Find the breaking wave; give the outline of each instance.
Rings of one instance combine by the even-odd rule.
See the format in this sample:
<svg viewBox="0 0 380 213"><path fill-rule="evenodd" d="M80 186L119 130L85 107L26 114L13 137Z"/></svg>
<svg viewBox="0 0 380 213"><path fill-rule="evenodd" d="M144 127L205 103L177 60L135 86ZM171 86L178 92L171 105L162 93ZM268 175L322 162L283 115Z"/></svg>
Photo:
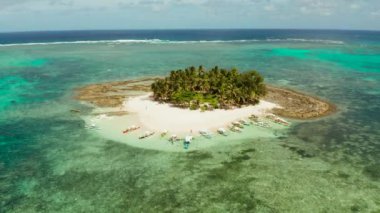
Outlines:
<svg viewBox="0 0 380 213"><path fill-rule="evenodd" d="M278 42L311 43L315 43L330 44L341 45L345 43L342 41L332 40L310 39L294 38L278 39L273 38L260 40L256 39L234 40L215 40L181 41L166 40L156 39L141 39L143 40L135 39L108 40L86 41L73 41L51 42L42 42L20 43L4 44L0 44L0 47L21 46L47 45L51 45L74 44L121 44L136 43L159 44L181 44L204 43L244 43L267 42Z"/></svg>

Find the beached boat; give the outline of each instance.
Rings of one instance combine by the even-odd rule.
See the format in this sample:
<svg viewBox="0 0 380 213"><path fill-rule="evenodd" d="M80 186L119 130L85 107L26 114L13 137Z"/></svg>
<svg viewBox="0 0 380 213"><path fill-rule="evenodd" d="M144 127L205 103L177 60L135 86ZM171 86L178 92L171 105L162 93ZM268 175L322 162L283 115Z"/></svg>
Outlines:
<svg viewBox="0 0 380 213"><path fill-rule="evenodd" d="M130 127L123 131L124 134L128 133L132 131L134 131L140 128L140 126L136 126L134 125Z"/></svg>
<svg viewBox="0 0 380 213"><path fill-rule="evenodd" d="M143 135L139 137L139 139L143 139L151 136L156 133L154 132L146 131Z"/></svg>
<svg viewBox="0 0 380 213"><path fill-rule="evenodd" d="M212 137L210 132L207 130L200 130L199 133L206 138L210 139Z"/></svg>
<svg viewBox="0 0 380 213"><path fill-rule="evenodd" d="M275 115L271 114L267 115L266 114L266 118L273 121L273 122L287 126L291 125L290 124L289 122Z"/></svg>
<svg viewBox="0 0 380 213"><path fill-rule="evenodd" d="M258 120L259 117L253 114L252 113L249 117L249 119L253 120L254 121Z"/></svg>
<svg viewBox="0 0 380 213"><path fill-rule="evenodd" d="M239 127L235 126L231 126L230 129L231 131L236 132L241 132L241 129Z"/></svg>
<svg viewBox="0 0 380 213"><path fill-rule="evenodd" d="M163 137L167 135L168 131L169 130L165 130L161 132L161 137Z"/></svg>
<svg viewBox="0 0 380 213"><path fill-rule="evenodd" d="M236 122L232 122L232 125L240 128L244 128L244 127L241 123L234 121Z"/></svg>
<svg viewBox="0 0 380 213"><path fill-rule="evenodd" d="M243 119L239 120L240 123L244 125L249 125L249 122L247 120Z"/></svg>
<svg viewBox="0 0 380 213"><path fill-rule="evenodd" d="M227 136L227 133L225 129L223 128L219 128L217 131L218 133L222 135Z"/></svg>
<svg viewBox="0 0 380 213"><path fill-rule="evenodd" d="M238 127L234 127L234 129L236 132L240 132L243 131L239 128Z"/></svg>

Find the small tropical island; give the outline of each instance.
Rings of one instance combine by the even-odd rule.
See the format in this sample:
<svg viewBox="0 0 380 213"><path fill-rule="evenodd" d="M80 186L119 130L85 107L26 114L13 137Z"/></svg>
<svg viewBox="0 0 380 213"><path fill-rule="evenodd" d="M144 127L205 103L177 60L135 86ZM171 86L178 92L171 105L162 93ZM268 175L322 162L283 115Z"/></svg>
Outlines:
<svg viewBox="0 0 380 213"><path fill-rule="evenodd" d="M157 79L151 86L154 100L161 102L170 103L176 106L184 108L189 108L193 110L201 109L202 111L216 109L230 109L234 107L240 107L246 105L254 105L259 103L260 98L265 96L266 92L266 88L264 82L264 78L256 71L248 71L241 74L235 67L229 70L225 69L221 69L217 66L209 70L205 70L202 65L197 68L193 66L182 70L171 71L169 76L162 79Z"/></svg>
<svg viewBox="0 0 380 213"><path fill-rule="evenodd" d="M93 109L91 113L82 116L88 128L96 129L98 133L112 140L124 142L130 145L144 148L171 151L183 150L182 145L172 146L174 141L187 141L187 146L194 137L209 138L214 134L223 136L218 141L224 141L227 145L230 137L248 137L243 135L252 133L251 137L257 138L264 137L276 137L275 132L290 125L286 118L299 119L313 119L328 115L335 111L335 106L327 101L289 89L276 87L264 84L264 79L258 71L239 72L237 68L223 69L216 66L208 70L201 66L193 67L171 71L166 77L153 77L88 85L78 89L75 98L90 105ZM216 144L198 139L192 145L192 149L198 149ZM141 143L151 137L154 143ZM82 112L73 110L73 114ZM171 140L171 145L166 143Z"/></svg>

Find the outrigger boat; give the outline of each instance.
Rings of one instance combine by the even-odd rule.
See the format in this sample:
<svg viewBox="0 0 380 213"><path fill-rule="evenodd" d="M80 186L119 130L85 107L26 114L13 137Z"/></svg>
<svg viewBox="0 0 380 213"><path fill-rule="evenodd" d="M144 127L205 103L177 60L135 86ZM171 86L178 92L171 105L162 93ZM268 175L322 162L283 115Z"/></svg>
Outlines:
<svg viewBox="0 0 380 213"><path fill-rule="evenodd" d="M146 131L143 135L139 137L139 139L143 139L151 136L156 133L154 132Z"/></svg>
<svg viewBox="0 0 380 213"><path fill-rule="evenodd" d="M137 126L134 125L130 127L123 131L124 135L125 134L129 132L134 131L140 128L141 127Z"/></svg>
<svg viewBox="0 0 380 213"><path fill-rule="evenodd" d="M249 125L249 122L243 119L242 119L238 121L240 122L240 123L244 125Z"/></svg>
<svg viewBox="0 0 380 213"><path fill-rule="evenodd" d="M172 135L169 140L169 141L173 143L174 142L177 140L177 135Z"/></svg>
<svg viewBox="0 0 380 213"><path fill-rule="evenodd" d="M192 136L186 136L184 140L184 149L188 149L191 142L193 138Z"/></svg>
<svg viewBox="0 0 380 213"><path fill-rule="evenodd" d="M231 131L236 132L241 132L241 129L239 127L235 126L231 126L230 129Z"/></svg>
<svg viewBox="0 0 380 213"><path fill-rule="evenodd" d="M272 114L270 114L265 117L271 120L276 123L288 126L290 125L290 123L283 119Z"/></svg>
<svg viewBox="0 0 380 213"><path fill-rule="evenodd" d="M243 131L239 128L238 127L234 127L234 129L236 132L240 132Z"/></svg>
<svg viewBox="0 0 380 213"><path fill-rule="evenodd" d="M217 131L218 133L224 136L227 136L227 133L225 129L223 128L219 128Z"/></svg>
<svg viewBox="0 0 380 213"><path fill-rule="evenodd" d="M240 128L244 128L244 127L241 123L237 122L232 122L232 125Z"/></svg>
<svg viewBox="0 0 380 213"><path fill-rule="evenodd" d="M258 121L258 116L257 116L253 114L252 113L249 117L250 120L254 121Z"/></svg>
<svg viewBox="0 0 380 213"><path fill-rule="evenodd" d="M207 130L200 130L199 133L206 138L210 139L212 137L210 132Z"/></svg>
<svg viewBox="0 0 380 213"><path fill-rule="evenodd" d="M168 132L168 130L164 130L163 132L162 130L161 137L162 137L166 136Z"/></svg>

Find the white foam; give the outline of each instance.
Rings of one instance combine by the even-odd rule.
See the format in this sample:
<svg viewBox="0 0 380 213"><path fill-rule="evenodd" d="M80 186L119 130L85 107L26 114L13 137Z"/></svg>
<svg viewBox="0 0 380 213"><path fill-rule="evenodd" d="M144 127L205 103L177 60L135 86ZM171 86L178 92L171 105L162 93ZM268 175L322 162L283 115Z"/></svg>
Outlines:
<svg viewBox="0 0 380 213"><path fill-rule="evenodd" d="M44 42L22 43L4 44L0 44L0 47L23 46L46 45L53 45L76 44L123 44L136 43L159 44L181 44L204 43L242 43L265 42L295 42L312 43L335 44L344 44L344 42L342 41L329 40L313 39L291 38L285 39L269 39L261 40L253 39L231 40L212 40L176 41L156 39L130 39L108 40L103 40L91 41L87 40L83 41L74 41L52 42Z"/></svg>

